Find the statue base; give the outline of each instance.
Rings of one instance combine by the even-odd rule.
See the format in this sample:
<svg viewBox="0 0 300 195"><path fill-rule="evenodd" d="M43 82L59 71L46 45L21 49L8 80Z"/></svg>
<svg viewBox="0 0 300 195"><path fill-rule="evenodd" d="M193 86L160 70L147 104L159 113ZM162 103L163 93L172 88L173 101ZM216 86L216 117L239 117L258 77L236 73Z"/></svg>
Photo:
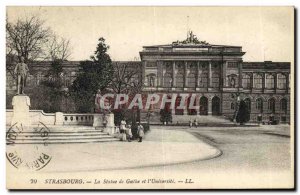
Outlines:
<svg viewBox="0 0 300 195"><path fill-rule="evenodd" d="M112 113L110 113L105 115L103 114L95 114L94 117L93 127L99 127L103 128L103 132L107 133L111 135L115 133L114 116L114 114Z"/></svg>
<svg viewBox="0 0 300 195"><path fill-rule="evenodd" d="M31 125L30 115L29 113L30 99L28 96L24 95L17 95L12 98L13 111L13 115L11 123L11 126L15 124L18 126L20 126L27 127Z"/></svg>

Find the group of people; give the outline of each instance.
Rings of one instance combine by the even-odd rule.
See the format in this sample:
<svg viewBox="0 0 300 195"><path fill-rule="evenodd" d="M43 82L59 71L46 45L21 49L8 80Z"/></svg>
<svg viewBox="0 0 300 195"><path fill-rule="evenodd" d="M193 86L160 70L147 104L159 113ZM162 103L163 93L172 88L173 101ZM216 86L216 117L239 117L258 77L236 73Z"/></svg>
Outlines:
<svg viewBox="0 0 300 195"><path fill-rule="evenodd" d="M189 121L189 125L191 129L193 126L198 127L198 123L197 119L194 119L194 123L192 120L191 118Z"/></svg>
<svg viewBox="0 0 300 195"><path fill-rule="evenodd" d="M125 120L121 120L120 127L121 140L124 141L126 141L131 142L133 138L132 130L131 129L131 125L127 125L126 121ZM137 133L139 140L138 142L142 142L142 140L145 134L144 132L144 128L138 121Z"/></svg>

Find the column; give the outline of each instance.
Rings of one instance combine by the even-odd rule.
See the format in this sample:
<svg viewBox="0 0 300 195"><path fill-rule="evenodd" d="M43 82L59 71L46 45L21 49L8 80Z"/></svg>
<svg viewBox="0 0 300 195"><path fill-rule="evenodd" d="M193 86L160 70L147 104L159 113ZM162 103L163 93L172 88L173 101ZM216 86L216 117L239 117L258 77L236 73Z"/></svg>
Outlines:
<svg viewBox="0 0 300 195"><path fill-rule="evenodd" d="M263 77L262 82L262 88L264 91L265 87L266 81L265 82L266 78L265 73L263 73L262 79Z"/></svg>
<svg viewBox="0 0 300 195"><path fill-rule="evenodd" d="M252 90L254 87L254 73L249 73L251 74L250 79L250 89Z"/></svg>
<svg viewBox="0 0 300 195"><path fill-rule="evenodd" d="M162 86L163 72L163 62L162 61L158 61L157 64L157 86L160 87Z"/></svg>
<svg viewBox="0 0 300 195"><path fill-rule="evenodd" d="M277 78L278 74L275 73L274 80L274 89L277 89L277 85L278 87L277 83L278 79Z"/></svg>
<svg viewBox="0 0 300 195"><path fill-rule="evenodd" d="M147 61L143 61L142 72L142 80L145 84L147 82L146 78L147 79L145 76L146 62Z"/></svg>
<svg viewBox="0 0 300 195"><path fill-rule="evenodd" d="M289 74L285 74L286 78L286 87L285 85L286 89L287 93L288 92L290 83L288 82L290 82L289 79Z"/></svg>
<svg viewBox="0 0 300 195"><path fill-rule="evenodd" d="M201 62L197 61L197 66L196 73L197 71L196 80L196 87L199 87L199 83L200 77L199 72L200 74L199 70L200 72L200 63Z"/></svg>
<svg viewBox="0 0 300 195"><path fill-rule="evenodd" d="M242 63L240 62L238 62L239 74L239 79L238 84L239 82L238 87L241 88L242 88Z"/></svg>
<svg viewBox="0 0 300 195"><path fill-rule="evenodd" d="M209 97L208 100L208 115L212 115L212 101Z"/></svg>
<svg viewBox="0 0 300 195"><path fill-rule="evenodd" d="M223 80L222 87L226 87L227 86L226 77L226 66L227 68L226 64L227 66L226 62L223 62L222 65L222 73L221 74L223 75L222 82Z"/></svg>
<svg viewBox="0 0 300 195"><path fill-rule="evenodd" d="M172 68L172 87L175 87L175 70L176 68L175 61L173 61Z"/></svg>
<svg viewBox="0 0 300 195"><path fill-rule="evenodd" d="M212 87L211 86L211 79L212 73L211 69L212 63L213 62L209 61L208 72L208 88Z"/></svg>
<svg viewBox="0 0 300 195"><path fill-rule="evenodd" d="M184 63L184 88L187 87L188 87L188 78L187 80L188 75L187 62L186 60Z"/></svg>

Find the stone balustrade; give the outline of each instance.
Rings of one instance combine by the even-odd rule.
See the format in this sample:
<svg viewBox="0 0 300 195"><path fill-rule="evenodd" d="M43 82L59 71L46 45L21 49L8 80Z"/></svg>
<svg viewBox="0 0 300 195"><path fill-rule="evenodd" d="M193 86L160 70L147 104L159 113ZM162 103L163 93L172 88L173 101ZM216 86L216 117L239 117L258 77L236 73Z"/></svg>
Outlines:
<svg viewBox="0 0 300 195"><path fill-rule="evenodd" d="M29 115L30 115L31 123L32 125L36 125L40 123L41 122L45 124L46 125L77 125L98 126L102 126L101 121L96 124L94 124L95 117L96 119L97 120L102 119L102 114L97 114L91 113L87 114L71 113L64 113L60 112L52 113L46 113L42 111L44 110L30 110ZM6 112L6 125L10 125L12 120L13 114L13 110L11 109L7 109Z"/></svg>
<svg viewBox="0 0 300 195"><path fill-rule="evenodd" d="M94 114L84 114L70 113L66 113L61 115L57 114L56 112L57 117L59 115L59 117L63 117L63 120L59 119L56 121L59 121L60 125L62 121L63 123L63 125L86 125L93 126Z"/></svg>

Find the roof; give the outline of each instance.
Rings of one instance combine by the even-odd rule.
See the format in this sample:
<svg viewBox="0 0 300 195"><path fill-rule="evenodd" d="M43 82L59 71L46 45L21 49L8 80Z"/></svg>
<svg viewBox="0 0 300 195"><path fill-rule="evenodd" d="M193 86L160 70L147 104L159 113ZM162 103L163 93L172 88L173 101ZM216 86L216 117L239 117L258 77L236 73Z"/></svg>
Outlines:
<svg viewBox="0 0 300 195"><path fill-rule="evenodd" d="M289 62L275 62L269 61L266 61L262 62L244 62L242 63L243 67L243 69L290 69L291 63Z"/></svg>

